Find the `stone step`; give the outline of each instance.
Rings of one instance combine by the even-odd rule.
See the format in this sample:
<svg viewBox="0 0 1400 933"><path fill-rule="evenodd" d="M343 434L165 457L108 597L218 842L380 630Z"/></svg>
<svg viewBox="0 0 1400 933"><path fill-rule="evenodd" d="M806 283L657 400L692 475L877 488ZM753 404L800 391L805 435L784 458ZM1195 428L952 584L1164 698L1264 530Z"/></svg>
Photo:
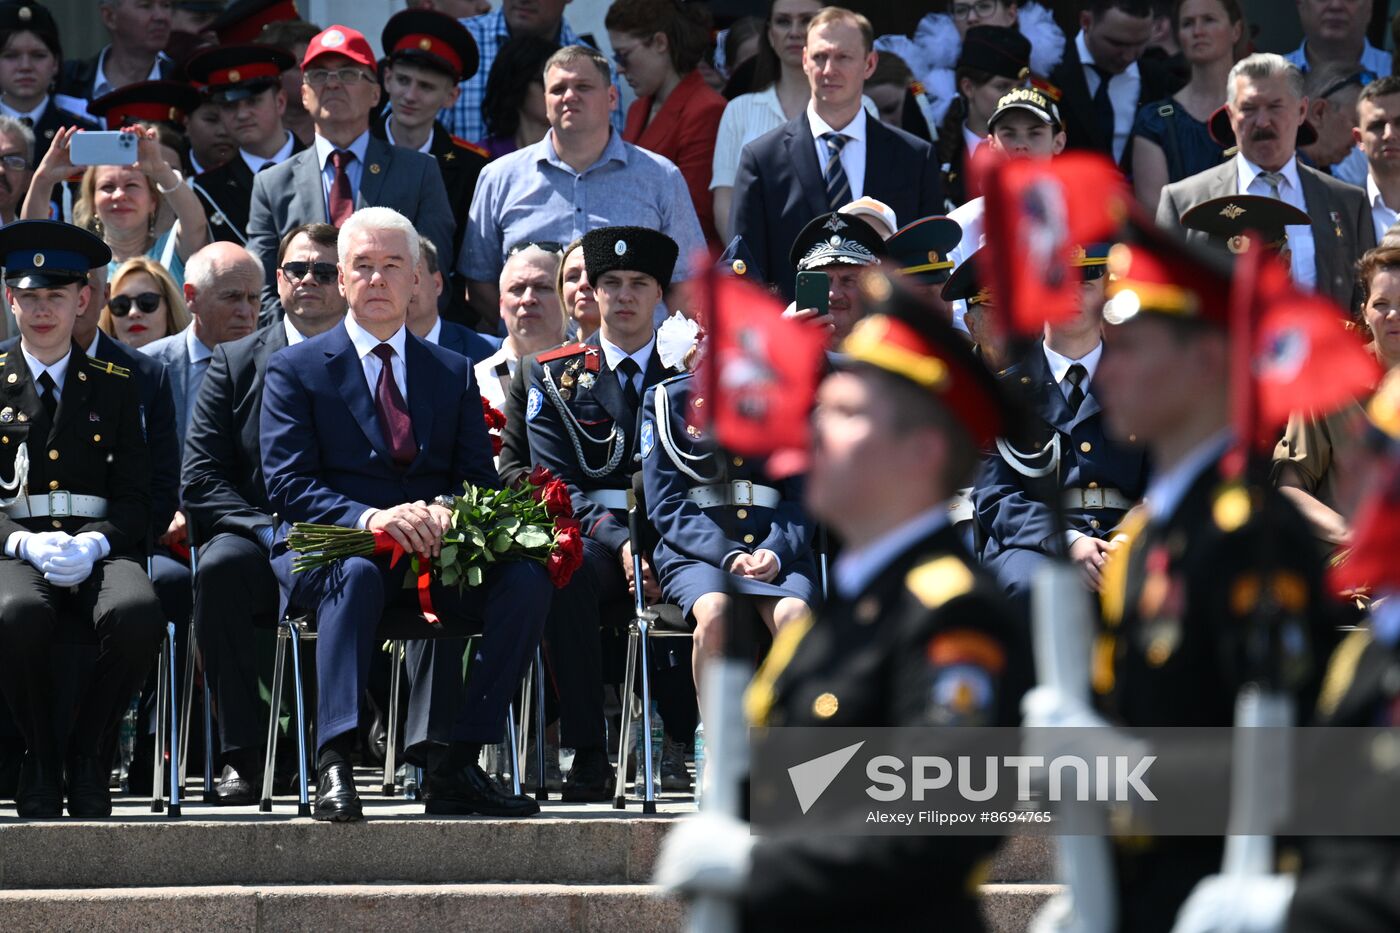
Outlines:
<svg viewBox="0 0 1400 933"><path fill-rule="evenodd" d="M684 929L685 913L679 901L660 897L649 885L487 884L399 885L359 884L355 885L237 885L61 890L0 891L0 928L9 933L37 933L60 929L99 933L118 930L167 931L204 930L279 931L363 930L384 933L430 929L469 929L476 931L567 930L640 933ZM984 915L992 933L1020 933L1056 885L995 884L984 886ZM937 905L930 904L930 917L936 916Z"/></svg>

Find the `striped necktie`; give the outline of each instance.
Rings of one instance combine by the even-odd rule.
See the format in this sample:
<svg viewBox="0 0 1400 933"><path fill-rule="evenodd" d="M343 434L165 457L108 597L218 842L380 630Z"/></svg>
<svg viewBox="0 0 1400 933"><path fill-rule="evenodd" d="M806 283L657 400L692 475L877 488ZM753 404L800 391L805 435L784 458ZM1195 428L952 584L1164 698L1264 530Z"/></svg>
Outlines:
<svg viewBox="0 0 1400 933"><path fill-rule="evenodd" d="M826 144L828 153L828 159L825 172L825 179L828 202L833 212L851 200L851 187L840 159L841 152L849 138L839 133L827 132L821 137Z"/></svg>

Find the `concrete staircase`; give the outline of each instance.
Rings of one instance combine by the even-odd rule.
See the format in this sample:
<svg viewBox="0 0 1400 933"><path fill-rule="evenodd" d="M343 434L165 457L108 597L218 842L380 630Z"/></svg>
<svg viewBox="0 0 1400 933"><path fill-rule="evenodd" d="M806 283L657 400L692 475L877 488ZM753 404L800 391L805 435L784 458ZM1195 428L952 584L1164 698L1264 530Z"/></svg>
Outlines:
<svg viewBox="0 0 1400 933"><path fill-rule="evenodd" d="M258 814L256 807L227 809L201 805L196 781L181 819L149 814L144 802L119 800L111 821L17 821L13 809L0 808L0 930L13 933L33 931L202 930L288 931L329 929L391 931L454 930L644 931L682 929L685 917L681 904L656 896L649 882L659 844L672 821L695 809L690 797L664 797L656 817L613 810L609 804L581 805L547 802L540 816L527 820L428 819L417 805L371 793L372 775L360 774L367 821L352 825L328 825L291 817L296 808L290 798L279 798L273 814ZM988 924L995 931L1019 931L1052 891L1049 840L1017 839L1004 849L984 893Z"/></svg>

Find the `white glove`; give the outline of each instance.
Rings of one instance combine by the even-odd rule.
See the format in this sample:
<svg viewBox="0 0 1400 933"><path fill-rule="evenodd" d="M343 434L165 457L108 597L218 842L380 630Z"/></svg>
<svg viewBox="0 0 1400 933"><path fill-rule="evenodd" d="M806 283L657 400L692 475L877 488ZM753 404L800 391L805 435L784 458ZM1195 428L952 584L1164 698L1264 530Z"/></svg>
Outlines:
<svg viewBox="0 0 1400 933"><path fill-rule="evenodd" d="M90 575L95 564L105 556L109 549L104 536L93 532L86 532L68 540L66 547L61 553L46 560L42 567L48 580L55 585L70 586L80 583Z"/></svg>
<svg viewBox="0 0 1400 933"><path fill-rule="evenodd" d="M694 817L681 821L666 836L656 863L655 882L665 890L686 895L712 895L735 896L742 890L749 871L754 840L748 824L732 817L709 813L702 813Z"/></svg>
<svg viewBox="0 0 1400 933"><path fill-rule="evenodd" d="M1051 896L1033 916L1027 928L1027 933L1069 933L1078 927L1074 913L1072 896L1066 891Z"/></svg>
<svg viewBox="0 0 1400 933"><path fill-rule="evenodd" d="M15 550L18 556L42 572L47 571L49 563L67 553L73 538L65 532L56 531L40 533L28 533L19 541Z"/></svg>
<svg viewBox="0 0 1400 933"><path fill-rule="evenodd" d="M1296 878L1291 875L1233 876L1216 874L1208 876L1199 882L1178 913L1173 933L1278 933L1283 930L1286 916L1296 885Z"/></svg>

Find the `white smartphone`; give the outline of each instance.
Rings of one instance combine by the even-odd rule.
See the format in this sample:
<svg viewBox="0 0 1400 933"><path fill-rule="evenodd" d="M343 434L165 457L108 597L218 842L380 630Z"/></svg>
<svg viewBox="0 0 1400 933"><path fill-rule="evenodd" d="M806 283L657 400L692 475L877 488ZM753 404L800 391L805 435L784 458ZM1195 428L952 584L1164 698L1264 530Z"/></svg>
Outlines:
<svg viewBox="0 0 1400 933"><path fill-rule="evenodd" d="M70 159L76 165L131 165L136 163L138 156L136 135L128 132L112 131L83 131L73 134L70 140Z"/></svg>

